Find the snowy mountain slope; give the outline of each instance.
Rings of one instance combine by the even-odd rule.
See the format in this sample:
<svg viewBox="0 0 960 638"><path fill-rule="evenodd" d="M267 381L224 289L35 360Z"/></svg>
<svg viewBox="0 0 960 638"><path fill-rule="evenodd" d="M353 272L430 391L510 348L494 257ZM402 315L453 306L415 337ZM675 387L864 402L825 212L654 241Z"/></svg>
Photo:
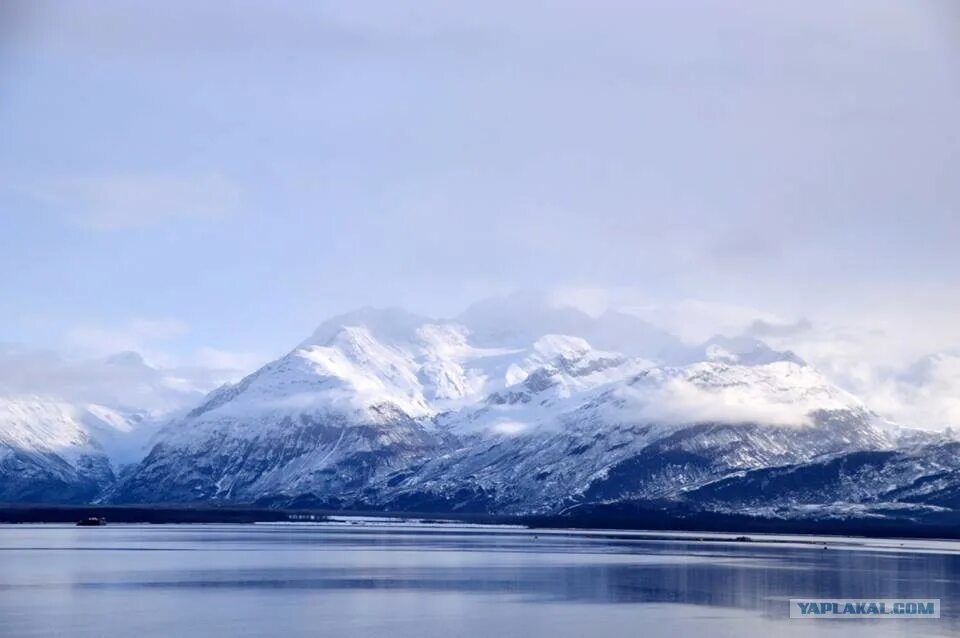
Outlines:
<svg viewBox="0 0 960 638"><path fill-rule="evenodd" d="M623 350L597 346L581 335L536 330L536 324L579 329L613 342L628 340L633 319L594 318L570 309L545 308L534 299L527 315L510 322L514 305L475 308L453 321L436 321L398 310L365 309L328 320L292 351L234 383L211 392L191 410L172 414L138 458L145 430L123 414L100 407L44 400L18 405L0 424L1 499L44 500L59 492L65 501L102 500L117 502L237 502L276 506L414 511L558 514L620 503L676 503L711 511L811 506L832 492L856 505L953 502L952 456L946 443L920 433L909 434L875 416L866 405L789 352L776 351L757 339L716 337L699 346L667 347L651 360ZM873 469L850 473L861 458ZM945 446L934 453L918 452L935 444ZM124 458L138 461L122 470Z"/></svg>
<svg viewBox="0 0 960 638"><path fill-rule="evenodd" d="M372 317L373 329L363 325L324 326L294 351L235 384L218 390L202 405L163 429L157 446L115 495L118 500L165 500L175 493L180 500L213 498L250 500L322 492L338 499L344 490L365 488L367 483L455 448L464 433L500 426L483 420L484 407L498 403L526 411L528 420L547 418L552 412L542 399L534 409L527 405L529 393L545 393L563 405L570 405L578 394L640 370L642 364L611 353L596 352L581 338L546 336L525 349L479 348L469 345L462 325L430 323L402 328L405 314L385 332L386 312ZM454 428L450 414L471 414Z"/></svg>
<svg viewBox="0 0 960 638"><path fill-rule="evenodd" d="M360 489L375 477L405 467L443 447L443 438L391 406L370 407L361 417L351 419L342 414L318 412L296 414L263 412L250 417L238 418L229 416L202 424L192 439L180 435L164 437L161 432L160 440L132 474L124 479L110 497L117 502L203 501L212 500L250 502L266 495L288 492L294 494L315 490L334 495ZM190 427L194 422L188 419L172 427Z"/></svg>
<svg viewBox="0 0 960 638"><path fill-rule="evenodd" d="M212 393L202 405L164 427L152 452L111 494L117 501L220 500L336 507L419 510L450 509L522 513L555 511L584 500L674 496L738 470L804 461L817 456L852 449L887 449L893 440L860 402L794 358L772 355L752 341L739 351L761 355L740 360L722 356L679 367L658 367L650 361L592 347L583 337L548 333L523 344L515 332L498 344L488 330L478 346L469 327L456 322L435 322L402 312L366 309L327 321L295 350L232 385Z"/></svg>
<svg viewBox="0 0 960 638"><path fill-rule="evenodd" d="M505 366L502 356L510 350L480 349L467 345L462 326L411 322L406 312L365 310L324 324L295 350L246 377L240 383L214 391L202 405L168 425L159 435L158 444L116 494L118 500L198 500L205 499L252 500L267 494L313 489L334 494L361 487L375 476L401 468L441 448L450 435L434 427L430 418L481 394L492 371Z"/></svg>
<svg viewBox="0 0 960 638"><path fill-rule="evenodd" d="M844 392L812 382L818 378L796 368L795 364L777 363L763 369L701 364L691 369L644 371L627 381L604 384L571 402L557 397L553 387L542 384L515 403L494 402L475 412L449 416L448 428L461 433L459 448L419 466L415 472L402 472L386 478L384 484L359 496L356 505L416 510L457 507L477 510L519 513L556 511L579 502L631 498L671 498L737 470L802 461L848 449L889 449L894 443L894 434L876 425L873 416ZM727 402L738 389L750 398L766 385L770 403L790 401L810 410L794 423L736 420L726 405L716 413L719 419L709 420L702 397L688 418L675 408L668 419L661 403L648 413L630 393L637 384L646 387L645 400L655 402L670 396L663 383L678 378L711 385L701 391ZM774 414L781 420L785 417L760 404L754 415ZM805 385L790 381L791 374L807 378ZM462 502L452 502L451 494L462 494ZM470 429L465 429L457 419L467 419Z"/></svg>
<svg viewBox="0 0 960 638"><path fill-rule="evenodd" d="M144 457L158 425L157 416L202 399L217 371L198 372L187 368L163 369L150 365L136 352L122 352L102 358L78 358L66 356L55 350L38 350L10 344L0 344L0 491L0 500L78 502L96 499L112 487L118 474Z"/></svg>
<svg viewBox="0 0 960 638"><path fill-rule="evenodd" d="M112 481L124 460L136 460L143 454L133 448L137 440L132 434L137 418L94 404L78 405L36 396L30 397L0 398L0 501L79 501L95 499Z"/></svg>
<svg viewBox="0 0 960 638"><path fill-rule="evenodd" d="M888 506L896 504L911 504L960 509L960 443L954 440L942 440L898 449L846 451L802 463L761 468L730 476L690 492L685 498L690 502L713 509L733 510L747 508L779 509L785 511L813 504L830 504Z"/></svg>

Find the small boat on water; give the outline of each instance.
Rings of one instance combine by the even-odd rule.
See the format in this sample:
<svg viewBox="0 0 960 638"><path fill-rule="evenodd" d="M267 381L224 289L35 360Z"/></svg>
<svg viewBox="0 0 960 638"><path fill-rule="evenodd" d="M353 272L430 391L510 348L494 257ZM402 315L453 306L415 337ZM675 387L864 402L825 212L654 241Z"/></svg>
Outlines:
<svg viewBox="0 0 960 638"><path fill-rule="evenodd" d="M89 517L81 520L76 523L77 526L105 526L107 523L106 519L102 517Z"/></svg>

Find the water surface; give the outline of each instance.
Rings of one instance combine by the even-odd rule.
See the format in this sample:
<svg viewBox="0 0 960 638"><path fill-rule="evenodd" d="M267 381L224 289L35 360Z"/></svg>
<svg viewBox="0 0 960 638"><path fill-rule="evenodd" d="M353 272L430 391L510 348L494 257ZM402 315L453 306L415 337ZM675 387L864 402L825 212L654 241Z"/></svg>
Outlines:
<svg viewBox="0 0 960 638"><path fill-rule="evenodd" d="M754 543L734 542L710 533L705 541L682 535L558 532L442 526L374 525L356 522L324 525L113 525L99 529L57 525L0 525L0 635L9 638L32 636L392 636L461 636L470 638L595 636L778 636L943 636L960 634L957 600L960 589L960 543L823 539L754 536ZM787 601L790 597L859 598L941 598L942 620L789 620Z"/></svg>

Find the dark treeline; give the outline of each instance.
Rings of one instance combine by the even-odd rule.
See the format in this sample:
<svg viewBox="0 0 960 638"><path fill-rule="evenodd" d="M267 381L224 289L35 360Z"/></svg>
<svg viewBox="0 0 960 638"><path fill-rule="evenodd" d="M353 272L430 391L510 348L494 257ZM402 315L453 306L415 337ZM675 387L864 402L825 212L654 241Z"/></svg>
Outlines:
<svg viewBox="0 0 960 638"><path fill-rule="evenodd" d="M214 506L180 505L99 506L75 505L0 505L0 523L74 523L87 517L103 517L110 523L244 523L301 521L305 520L322 521L331 516L357 516L417 519L427 522L453 522L483 524L509 524L548 529L589 529L832 535L878 537L960 539L960 512L944 511L906 520L893 517L862 517L791 519L770 518L647 506L643 504L618 503L583 506L572 512L561 515L537 516L517 516L436 512L405 512L318 510L283 510L236 505Z"/></svg>

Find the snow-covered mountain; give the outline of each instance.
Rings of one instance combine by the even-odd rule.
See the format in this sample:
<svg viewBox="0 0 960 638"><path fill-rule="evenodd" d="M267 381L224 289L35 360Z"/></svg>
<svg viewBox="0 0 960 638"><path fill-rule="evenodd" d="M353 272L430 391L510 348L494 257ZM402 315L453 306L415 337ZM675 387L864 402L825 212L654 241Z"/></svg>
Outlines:
<svg viewBox="0 0 960 638"><path fill-rule="evenodd" d="M160 417L201 400L217 383L210 383L222 370L197 371L190 369L162 369L149 364L136 352L120 352L108 357L90 358L71 358L53 350L38 350L10 344L0 344L0 501L54 502L96 500L112 487L124 470L139 462L149 450L151 436L156 432Z"/></svg>
<svg viewBox="0 0 960 638"><path fill-rule="evenodd" d="M958 509L960 505L960 442L948 437L886 450L856 450L827 455L800 463L759 468L731 475L685 494L687 500L710 508L725 509L778 511L782 515L798 514L806 507L826 504L846 507L857 506L880 508L908 505Z"/></svg>
<svg viewBox="0 0 960 638"><path fill-rule="evenodd" d="M327 320L293 350L236 382L214 390L191 408L170 414L157 432L156 421L137 423L140 415L95 404L20 397L0 402L0 501L45 500L135 502L234 502L286 507L341 508L357 510L561 514L623 503L675 503L710 511L759 511L807 506L832 490L847 502L862 504L952 489L950 442L888 423L791 352L776 350L753 337L715 337L700 345L682 344L639 320L608 313L599 317L516 298L474 307L453 320L433 320L399 310L363 309ZM110 365L142 366L129 356ZM848 471L866 458L874 469Z"/></svg>
<svg viewBox="0 0 960 638"><path fill-rule="evenodd" d="M0 398L0 502L65 502L95 500L112 483L125 463L135 462L142 457L145 430L137 430L141 415L125 414L97 404L78 405L49 398L33 397Z"/></svg>
<svg viewBox="0 0 960 638"><path fill-rule="evenodd" d="M553 334L528 337L529 327L516 328L491 311L482 313L478 329L466 322L476 310L452 321L431 321L402 311L365 309L327 321L294 350L235 384L216 390L198 407L164 427L148 457L111 492L114 500L139 502L216 500L322 507L503 512L553 512L586 500L672 497L738 470L801 462L841 451L891 449L897 436L854 397L837 388L790 353L776 353L759 342L713 341L703 346L701 359L678 367L595 347L580 336Z"/></svg>

